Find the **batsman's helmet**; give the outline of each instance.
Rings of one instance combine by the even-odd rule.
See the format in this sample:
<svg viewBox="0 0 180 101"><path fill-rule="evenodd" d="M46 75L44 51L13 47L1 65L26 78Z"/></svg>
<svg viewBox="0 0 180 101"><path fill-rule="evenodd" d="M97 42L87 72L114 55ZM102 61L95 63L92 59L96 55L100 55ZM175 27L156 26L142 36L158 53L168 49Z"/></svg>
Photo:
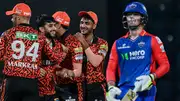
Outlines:
<svg viewBox="0 0 180 101"><path fill-rule="evenodd" d="M126 28L127 30L128 27L126 17L127 13L138 13L142 16L141 20L141 24L146 25L146 24L148 20L148 16L146 8L147 7L143 6L145 5L139 2L133 2L129 3L126 7L124 12L123 13L123 17L122 21L125 29Z"/></svg>

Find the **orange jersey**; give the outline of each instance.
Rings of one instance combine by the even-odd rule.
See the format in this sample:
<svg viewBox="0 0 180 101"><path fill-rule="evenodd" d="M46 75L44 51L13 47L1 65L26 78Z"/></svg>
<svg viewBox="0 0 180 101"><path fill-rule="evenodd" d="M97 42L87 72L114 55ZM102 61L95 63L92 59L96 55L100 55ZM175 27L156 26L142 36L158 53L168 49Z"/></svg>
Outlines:
<svg viewBox="0 0 180 101"><path fill-rule="evenodd" d="M3 61L4 60L5 65L4 66L3 73L8 76L17 76L27 78L37 78L39 74L39 68L41 65L41 59L42 51L52 60L56 60L56 62L60 63L64 58L66 54L59 50L62 48L60 44L58 45L57 43L56 47L51 47L50 43L49 45L49 40L42 34L38 32L38 31L34 29L29 25L25 24L21 24L6 31L4 33L0 38L0 57Z"/></svg>
<svg viewBox="0 0 180 101"><path fill-rule="evenodd" d="M103 60L98 67L94 67L87 58L82 59L87 62L86 67L85 65L86 69L85 72L87 84L98 83L96 82L101 82L105 81L105 77L103 72L104 70L103 63L104 65L104 59L103 59ZM90 48L94 54L104 56L102 57L105 58L106 55L108 51L108 45L107 41L104 40L95 36L91 45L90 44Z"/></svg>
<svg viewBox="0 0 180 101"><path fill-rule="evenodd" d="M66 57L62 63L60 65L61 67L66 68L72 70L73 70L73 63L82 63L83 55L83 50L80 42L73 36L71 34L65 33L63 36L62 43L68 48L68 52ZM56 76L57 84L62 84L75 83L75 81L68 78L62 78L58 76ZM76 81L81 79L83 78L76 78L75 77Z"/></svg>
<svg viewBox="0 0 180 101"><path fill-rule="evenodd" d="M38 80L39 94L40 96L47 95L51 95L55 94L55 83L54 79L55 81L54 77L55 77L54 73L56 68L53 66L57 63L55 61L51 61L45 53L43 51L42 60L42 64L41 68L45 70L47 72L45 76L43 77L39 77ZM53 45L51 46L56 46L54 45L59 43L59 41L55 40L51 40L55 42L50 43Z"/></svg>
<svg viewBox="0 0 180 101"><path fill-rule="evenodd" d="M40 96L45 95L51 95L55 94L55 89L54 74L54 69L56 69L52 66L46 66L42 68L48 73L43 77L39 77L38 79L39 93Z"/></svg>

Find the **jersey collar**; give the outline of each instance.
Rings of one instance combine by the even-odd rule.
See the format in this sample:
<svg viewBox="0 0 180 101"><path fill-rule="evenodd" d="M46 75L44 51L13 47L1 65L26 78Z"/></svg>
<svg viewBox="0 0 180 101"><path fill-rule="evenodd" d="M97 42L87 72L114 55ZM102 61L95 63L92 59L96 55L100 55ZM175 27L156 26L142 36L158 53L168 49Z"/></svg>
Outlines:
<svg viewBox="0 0 180 101"><path fill-rule="evenodd" d="M145 29L144 31L143 29L142 32L138 35L143 36L147 33L146 32ZM127 32L125 36L124 37L124 38L128 38L130 33L131 32Z"/></svg>

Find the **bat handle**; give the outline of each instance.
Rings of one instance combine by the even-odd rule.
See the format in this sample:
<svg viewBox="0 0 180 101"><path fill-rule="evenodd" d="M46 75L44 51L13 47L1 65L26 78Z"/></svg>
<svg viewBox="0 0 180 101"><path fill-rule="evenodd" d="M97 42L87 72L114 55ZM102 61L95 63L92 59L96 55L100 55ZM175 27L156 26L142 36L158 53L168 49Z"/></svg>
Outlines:
<svg viewBox="0 0 180 101"><path fill-rule="evenodd" d="M140 88L141 85L139 85L135 86L136 87L132 90L135 92L137 92Z"/></svg>

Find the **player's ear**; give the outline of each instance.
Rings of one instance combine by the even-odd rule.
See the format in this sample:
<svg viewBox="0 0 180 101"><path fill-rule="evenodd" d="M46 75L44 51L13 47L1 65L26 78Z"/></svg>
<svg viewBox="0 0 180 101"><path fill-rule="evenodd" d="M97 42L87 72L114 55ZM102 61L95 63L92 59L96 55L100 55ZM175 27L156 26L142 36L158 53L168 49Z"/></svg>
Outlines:
<svg viewBox="0 0 180 101"><path fill-rule="evenodd" d="M44 34L45 30L43 27L42 27L39 27L40 32L43 32Z"/></svg>
<svg viewBox="0 0 180 101"><path fill-rule="evenodd" d="M96 26L98 25L94 24L93 25L93 29L96 29Z"/></svg>

